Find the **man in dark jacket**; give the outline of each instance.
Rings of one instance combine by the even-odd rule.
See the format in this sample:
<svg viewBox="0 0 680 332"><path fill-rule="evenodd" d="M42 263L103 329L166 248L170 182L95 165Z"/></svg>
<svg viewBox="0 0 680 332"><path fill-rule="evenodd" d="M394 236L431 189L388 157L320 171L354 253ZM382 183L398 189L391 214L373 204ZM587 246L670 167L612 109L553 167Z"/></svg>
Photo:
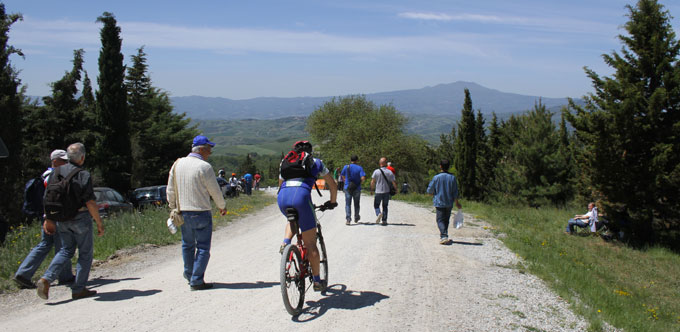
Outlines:
<svg viewBox="0 0 680 332"><path fill-rule="evenodd" d="M69 191L73 193L72 197L77 204L77 215L67 220L56 221L47 218L43 226L44 231L50 235L58 232L62 242L62 248L55 256L43 276L37 283L37 293L39 297L46 300L48 299L50 283L54 281L59 273L69 264L77 247L78 253L76 278L72 286L72 299L80 299L95 295L96 291L85 288L89 275L93 258L93 242L92 217L97 224L98 236L103 236L104 228L97 206L92 184L90 173L84 170L80 170L72 178L69 185ZM67 152L69 163L56 168L50 179L48 185L65 177L77 168L81 167L85 160L85 146L81 143L74 143L68 147Z"/></svg>

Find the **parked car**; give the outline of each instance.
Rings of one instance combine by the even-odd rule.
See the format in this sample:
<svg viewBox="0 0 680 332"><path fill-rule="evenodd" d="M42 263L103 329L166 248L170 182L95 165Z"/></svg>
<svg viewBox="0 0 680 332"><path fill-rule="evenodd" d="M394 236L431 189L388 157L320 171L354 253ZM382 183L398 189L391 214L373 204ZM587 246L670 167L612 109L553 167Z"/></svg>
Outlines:
<svg viewBox="0 0 680 332"><path fill-rule="evenodd" d="M122 195L115 190L111 188L105 187L95 187L94 191L96 198L96 202L99 208L99 213L101 217L107 217L113 214L124 212L133 212L133 204L124 199Z"/></svg>
<svg viewBox="0 0 680 332"><path fill-rule="evenodd" d="M134 206L140 209L151 206L159 206L167 204L166 185L158 185L156 186L152 186L135 189L132 194L131 200Z"/></svg>

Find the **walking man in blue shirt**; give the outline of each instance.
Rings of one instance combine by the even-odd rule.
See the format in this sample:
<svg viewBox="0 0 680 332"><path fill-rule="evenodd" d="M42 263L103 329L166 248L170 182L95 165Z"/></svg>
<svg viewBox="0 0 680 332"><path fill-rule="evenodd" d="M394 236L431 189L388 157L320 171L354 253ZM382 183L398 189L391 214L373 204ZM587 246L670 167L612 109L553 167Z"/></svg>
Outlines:
<svg viewBox="0 0 680 332"><path fill-rule="evenodd" d="M440 244L447 244L449 240L448 235L448 228L452 209L454 202L458 209L463 208L458 201L458 188L456 176L448 172L450 165L449 160L443 159L440 164L441 172L435 176L429 184L427 189L427 193L433 196L433 204L436 209L436 218L440 233Z"/></svg>
<svg viewBox="0 0 680 332"><path fill-rule="evenodd" d="M346 225L350 225L351 221L351 203L354 199L354 222L357 223L360 219L360 208L361 184L365 179L366 174L362 166L358 165L358 155L353 155L350 160L352 162L344 167L341 172L341 176L344 180L344 188L346 205L345 209L346 213Z"/></svg>

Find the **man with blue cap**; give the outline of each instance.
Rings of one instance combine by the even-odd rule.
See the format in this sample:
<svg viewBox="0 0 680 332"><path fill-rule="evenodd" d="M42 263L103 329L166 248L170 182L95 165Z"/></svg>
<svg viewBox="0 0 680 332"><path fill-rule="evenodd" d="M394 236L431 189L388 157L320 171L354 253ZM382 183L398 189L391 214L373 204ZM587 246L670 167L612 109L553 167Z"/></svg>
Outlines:
<svg viewBox="0 0 680 332"><path fill-rule="evenodd" d="M191 153L186 157L178 159L173 165L170 171L167 187L167 199L170 209L179 208L185 222L181 227L184 268L183 276L189 283L191 291L209 289L214 285L204 282L204 276L210 256L210 252L212 232L212 218L210 198L212 198L219 210L221 215L227 215L226 205L212 167L206 160L211 154L211 149L216 145L203 135L198 135L193 140Z"/></svg>

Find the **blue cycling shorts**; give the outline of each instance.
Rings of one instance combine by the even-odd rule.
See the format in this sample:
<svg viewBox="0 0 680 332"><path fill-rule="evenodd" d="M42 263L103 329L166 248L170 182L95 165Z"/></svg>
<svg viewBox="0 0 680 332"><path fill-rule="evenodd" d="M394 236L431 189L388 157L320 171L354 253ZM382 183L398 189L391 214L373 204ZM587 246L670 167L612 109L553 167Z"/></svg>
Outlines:
<svg viewBox="0 0 680 332"><path fill-rule="evenodd" d="M283 187L279 192L277 200L281 212L285 217L287 208L294 207L298 212L299 218L298 222L301 232L303 232L315 228L317 221L316 216L311 198L311 190L302 186L295 187Z"/></svg>

